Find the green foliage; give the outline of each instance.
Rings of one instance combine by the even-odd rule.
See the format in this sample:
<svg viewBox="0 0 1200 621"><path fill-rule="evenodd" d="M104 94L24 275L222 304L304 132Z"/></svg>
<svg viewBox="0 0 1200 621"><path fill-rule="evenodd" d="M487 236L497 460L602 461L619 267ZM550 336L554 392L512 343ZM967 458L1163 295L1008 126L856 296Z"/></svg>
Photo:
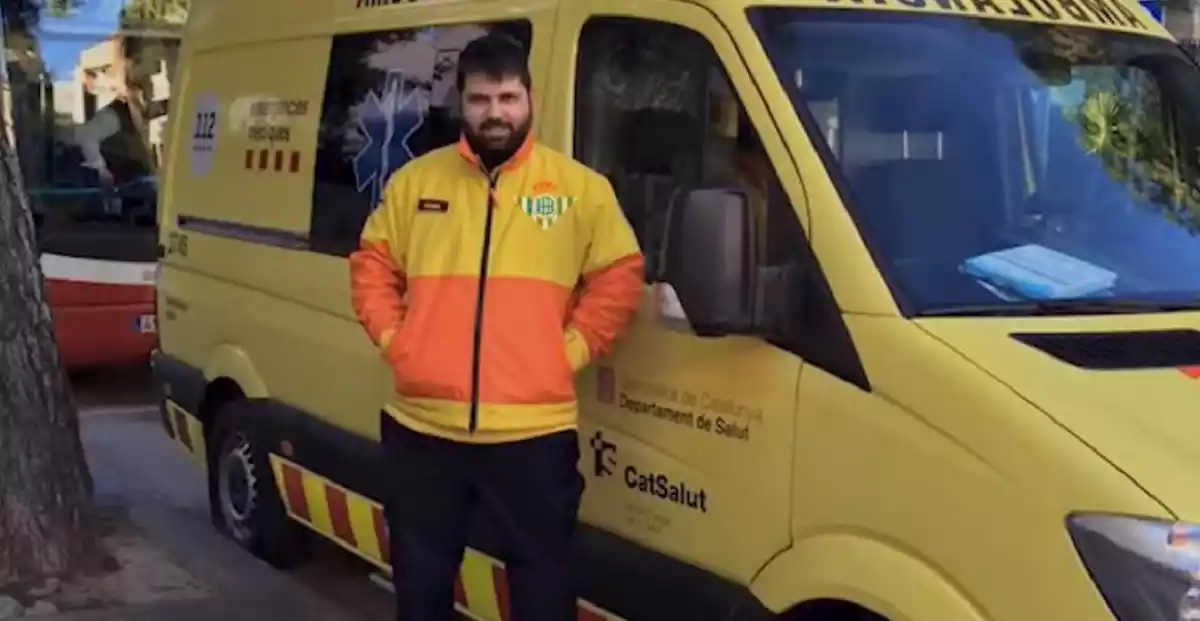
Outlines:
<svg viewBox="0 0 1200 621"><path fill-rule="evenodd" d="M183 26L188 12L189 0L127 0L120 14L120 21L123 28L136 29L177 29ZM56 0L60 1L79 1L77 0Z"/></svg>
<svg viewBox="0 0 1200 621"><path fill-rule="evenodd" d="M185 22L189 6L189 0L126 0L120 14L120 27L133 29L146 28L162 29L179 28ZM85 5L89 0L0 0L0 9L11 22L14 16L27 26L34 25L41 16L64 17L72 15Z"/></svg>
<svg viewBox="0 0 1200 621"><path fill-rule="evenodd" d="M68 16L83 5L86 0L43 0L39 2L36 0L16 0L25 4L40 5L40 9L43 14L55 17L61 17Z"/></svg>
<svg viewBox="0 0 1200 621"><path fill-rule="evenodd" d="M1180 101L1164 100L1160 80L1169 79L1161 66L1155 71L1127 64L1130 60L1112 46L1099 43L1095 32L1073 28L1049 28L1039 37L1027 37L1030 42L1022 55L1027 66L1049 84L1064 86L1069 83L1082 84L1083 92L1078 104L1063 108L1063 116L1078 129L1077 139L1082 149L1100 160L1111 179L1122 185L1129 200L1156 212L1194 234L1200 234L1200 156L1194 123L1177 116L1195 114L1190 110L1176 109ZM988 28L1011 33L1030 26L1002 24Z"/></svg>
<svg viewBox="0 0 1200 621"><path fill-rule="evenodd" d="M1200 159L1180 148L1175 139L1174 128L1163 115L1164 106L1158 86L1147 74L1139 81L1139 70L1126 70L1123 74L1107 67L1103 72L1089 77L1083 98L1077 107L1066 112L1067 118L1075 122L1079 129L1078 143L1088 152L1100 158L1111 178L1123 184L1131 196L1159 211L1165 217L1193 233L1200 233L1200 187L1196 184L1200 170Z"/></svg>
<svg viewBox="0 0 1200 621"><path fill-rule="evenodd" d="M0 9L5 19L7 47L18 53L16 63L28 74L41 72L39 47L34 32L39 20L45 17L69 17L85 6L87 2L101 0L0 0ZM181 30L186 20L190 0L125 0L119 15L119 29L127 31L144 31L157 32ZM165 45L156 39L133 38L130 43L136 50L127 50L128 54L151 73L155 72L161 60L172 61L170 55L175 43Z"/></svg>

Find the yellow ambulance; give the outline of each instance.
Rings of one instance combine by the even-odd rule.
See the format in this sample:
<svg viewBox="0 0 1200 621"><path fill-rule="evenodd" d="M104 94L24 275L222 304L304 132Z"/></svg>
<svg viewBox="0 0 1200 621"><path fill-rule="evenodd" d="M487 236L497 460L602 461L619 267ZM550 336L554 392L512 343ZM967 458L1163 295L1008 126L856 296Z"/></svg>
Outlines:
<svg viewBox="0 0 1200 621"><path fill-rule="evenodd" d="M579 375L581 469L587 480L577 549L580 619L856 621L1120 621L1194 619L1200 614L1200 481L1200 240L1200 70L1145 8L1126 0L206 0L191 9L172 95L172 122L160 192L159 348L153 364L163 389L165 429L208 470L214 522L248 550L282 567L300 560L314 531L386 571L389 564L378 442L379 410L392 391L390 372L350 311L347 258L391 171L458 136L457 54L469 40L496 29L528 44L538 139L608 176L648 258L644 303L627 337ZM460 610L477 619L508 619L503 543L483 525L474 528L455 594Z"/></svg>

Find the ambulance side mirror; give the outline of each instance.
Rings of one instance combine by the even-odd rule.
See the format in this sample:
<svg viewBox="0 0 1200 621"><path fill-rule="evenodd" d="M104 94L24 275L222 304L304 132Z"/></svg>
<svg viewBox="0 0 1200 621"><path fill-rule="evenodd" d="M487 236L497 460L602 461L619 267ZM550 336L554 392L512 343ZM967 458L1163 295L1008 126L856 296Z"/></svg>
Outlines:
<svg viewBox="0 0 1200 621"><path fill-rule="evenodd" d="M687 323L697 335L716 336L751 333L754 329L756 297L751 211L747 196L742 190L723 188L694 189L672 204L667 219L661 278L662 284L669 287Z"/></svg>

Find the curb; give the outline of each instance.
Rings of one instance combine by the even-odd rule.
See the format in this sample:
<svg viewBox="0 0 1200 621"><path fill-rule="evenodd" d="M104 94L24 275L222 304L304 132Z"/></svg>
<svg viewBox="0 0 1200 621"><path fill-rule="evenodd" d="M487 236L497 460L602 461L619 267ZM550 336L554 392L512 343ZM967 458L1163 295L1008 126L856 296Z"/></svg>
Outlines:
<svg viewBox="0 0 1200 621"><path fill-rule="evenodd" d="M50 615L38 615L19 617L19 619L30 619L46 621L161 621L167 619L174 621L185 621L189 619L204 620L224 618L228 611L221 609L216 599L211 597L188 600L181 599L110 608L66 612Z"/></svg>

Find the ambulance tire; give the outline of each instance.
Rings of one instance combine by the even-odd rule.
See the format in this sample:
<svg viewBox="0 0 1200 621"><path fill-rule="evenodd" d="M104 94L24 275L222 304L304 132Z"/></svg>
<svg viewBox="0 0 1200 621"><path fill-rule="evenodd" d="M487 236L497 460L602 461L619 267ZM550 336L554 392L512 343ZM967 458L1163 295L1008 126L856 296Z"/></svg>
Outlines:
<svg viewBox="0 0 1200 621"><path fill-rule="evenodd" d="M218 412L210 438L208 456L208 489L211 515L217 529L257 557L280 569L293 567L308 559L312 537L307 530L288 516L279 493L265 448L248 421L256 420L253 401L237 400L224 405Z"/></svg>
<svg viewBox="0 0 1200 621"><path fill-rule="evenodd" d="M780 616L778 621L889 621L886 618L853 603L841 600L826 599L807 602Z"/></svg>

